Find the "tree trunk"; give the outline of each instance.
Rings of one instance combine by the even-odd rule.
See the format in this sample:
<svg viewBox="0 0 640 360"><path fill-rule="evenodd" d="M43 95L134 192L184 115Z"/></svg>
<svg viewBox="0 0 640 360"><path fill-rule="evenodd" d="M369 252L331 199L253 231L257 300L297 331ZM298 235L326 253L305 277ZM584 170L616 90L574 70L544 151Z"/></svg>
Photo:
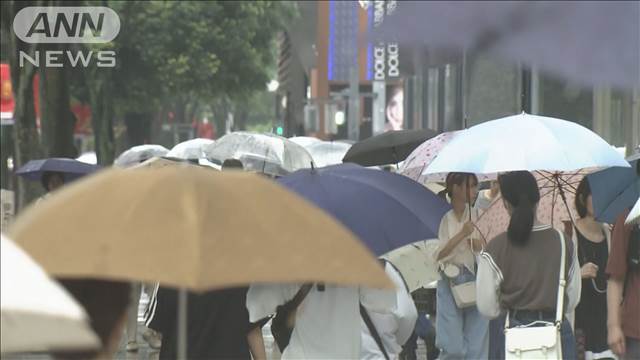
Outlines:
<svg viewBox="0 0 640 360"><path fill-rule="evenodd" d="M33 90L33 80L36 70L32 64L26 60L20 68L19 57L21 51L33 58L35 57L36 44L26 44L17 38L11 25L15 14L24 7L37 5L32 2L12 2L3 3L2 11L4 32L9 34L9 58L13 91L14 89L15 105L14 115L15 123L13 128L14 134L14 169L18 169L30 160L41 157L39 136L36 125ZM30 202L39 196L42 190L40 184L27 181L18 177L16 193L16 213Z"/></svg>
<svg viewBox="0 0 640 360"><path fill-rule="evenodd" d="M74 143L74 131L76 119L70 108L69 84L67 71L64 67L58 68L53 68L41 67L39 71L40 77L40 107L42 138L45 156L48 157L68 157L73 158L77 157L77 150ZM63 50L65 46L55 45L46 48L48 49ZM44 62L44 54L41 54L42 60Z"/></svg>
<svg viewBox="0 0 640 360"><path fill-rule="evenodd" d="M91 70L93 76L88 77L90 92L92 115L92 126L94 134L96 155L98 164L105 166L111 165L115 157L115 142L113 126L113 99L111 73L111 69L101 68Z"/></svg>
<svg viewBox="0 0 640 360"><path fill-rule="evenodd" d="M128 147L149 143L151 139L151 124L152 114L148 113L129 112L124 115L124 120L127 130Z"/></svg>
<svg viewBox="0 0 640 360"><path fill-rule="evenodd" d="M246 130L246 125L249 114L249 113L246 106L243 106L237 113L237 117L235 118L234 131L239 130L241 131Z"/></svg>

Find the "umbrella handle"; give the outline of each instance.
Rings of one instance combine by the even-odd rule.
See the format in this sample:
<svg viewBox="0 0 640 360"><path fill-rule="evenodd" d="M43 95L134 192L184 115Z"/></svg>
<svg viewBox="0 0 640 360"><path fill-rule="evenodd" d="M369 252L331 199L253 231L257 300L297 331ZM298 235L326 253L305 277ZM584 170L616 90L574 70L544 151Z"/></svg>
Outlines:
<svg viewBox="0 0 640 360"><path fill-rule="evenodd" d="M568 205L565 193L559 179L559 174L555 174L554 177L555 178L559 193L567 210L570 220L572 224L576 224L573 218L573 216ZM553 222L553 212L551 217L552 221ZM553 223L552 224L553 227Z"/></svg>
<svg viewBox="0 0 640 360"><path fill-rule="evenodd" d="M177 331L178 332L177 347L177 351L178 359L187 359L187 325L188 307L187 309L188 295L186 288L181 287L178 291Z"/></svg>

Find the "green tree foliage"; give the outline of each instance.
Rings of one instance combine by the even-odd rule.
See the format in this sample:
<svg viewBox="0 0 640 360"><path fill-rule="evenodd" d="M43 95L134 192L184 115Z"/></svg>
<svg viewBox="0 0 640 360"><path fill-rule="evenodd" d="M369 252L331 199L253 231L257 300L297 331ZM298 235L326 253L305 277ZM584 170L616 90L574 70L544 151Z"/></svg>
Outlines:
<svg viewBox="0 0 640 360"><path fill-rule="evenodd" d="M263 90L273 71L275 60L276 35L296 13L294 2L272 1L231 1L133 2L108 1L107 5L120 14L121 26L119 35L109 47L116 52L117 64L116 69L91 68L86 71L85 78L89 93L94 94L91 106L97 109L105 109L104 105L92 103L103 100L112 101L116 114L123 115L130 112L154 112L173 109L178 122L188 122L201 104L212 104L218 99L250 98L255 91ZM109 140L108 134L96 135L99 162L109 163L113 156L102 157L98 137ZM94 113L94 131L107 131L111 125L103 126L109 120L96 118ZM114 146L103 146L111 152Z"/></svg>

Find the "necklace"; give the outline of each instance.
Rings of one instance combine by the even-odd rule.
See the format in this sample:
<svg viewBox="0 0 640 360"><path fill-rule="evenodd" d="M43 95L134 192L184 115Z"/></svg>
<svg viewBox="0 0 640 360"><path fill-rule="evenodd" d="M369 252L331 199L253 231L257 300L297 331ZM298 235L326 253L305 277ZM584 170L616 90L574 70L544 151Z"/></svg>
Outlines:
<svg viewBox="0 0 640 360"><path fill-rule="evenodd" d="M601 243L606 241L606 234L605 239L601 241L603 242L597 243L593 242L586 238L577 228L575 229L578 233L584 240L584 244L590 243L590 255L592 256L587 256L586 251L586 246L578 246L578 248L582 254L583 263L591 262L595 264L597 256L597 250ZM591 278L591 283L594 290L599 294L604 294L607 292L606 283L604 289L600 289L597 284L596 280L597 276L596 273L596 278Z"/></svg>

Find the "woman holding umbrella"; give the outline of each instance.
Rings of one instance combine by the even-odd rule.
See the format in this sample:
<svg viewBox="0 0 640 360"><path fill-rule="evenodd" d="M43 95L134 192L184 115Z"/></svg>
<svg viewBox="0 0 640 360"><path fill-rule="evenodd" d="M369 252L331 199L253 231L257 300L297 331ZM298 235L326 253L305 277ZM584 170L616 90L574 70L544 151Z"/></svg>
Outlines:
<svg viewBox="0 0 640 360"><path fill-rule="evenodd" d="M441 269L441 280L438 281L437 294L436 329L436 344L441 350L440 359L457 358L479 359L488 357L489 321L479 313L475 305L475 294L474 283L476 275L476 265L474 250L479 251L482 247L472 222L478 218L478 211L470 205L474 203L477 192L478 180L474 174L464 173L449 173L446 179L446 192L453 208L443 218L440 224L439 235L440 246L436 253L436 257Z"/></svg>

